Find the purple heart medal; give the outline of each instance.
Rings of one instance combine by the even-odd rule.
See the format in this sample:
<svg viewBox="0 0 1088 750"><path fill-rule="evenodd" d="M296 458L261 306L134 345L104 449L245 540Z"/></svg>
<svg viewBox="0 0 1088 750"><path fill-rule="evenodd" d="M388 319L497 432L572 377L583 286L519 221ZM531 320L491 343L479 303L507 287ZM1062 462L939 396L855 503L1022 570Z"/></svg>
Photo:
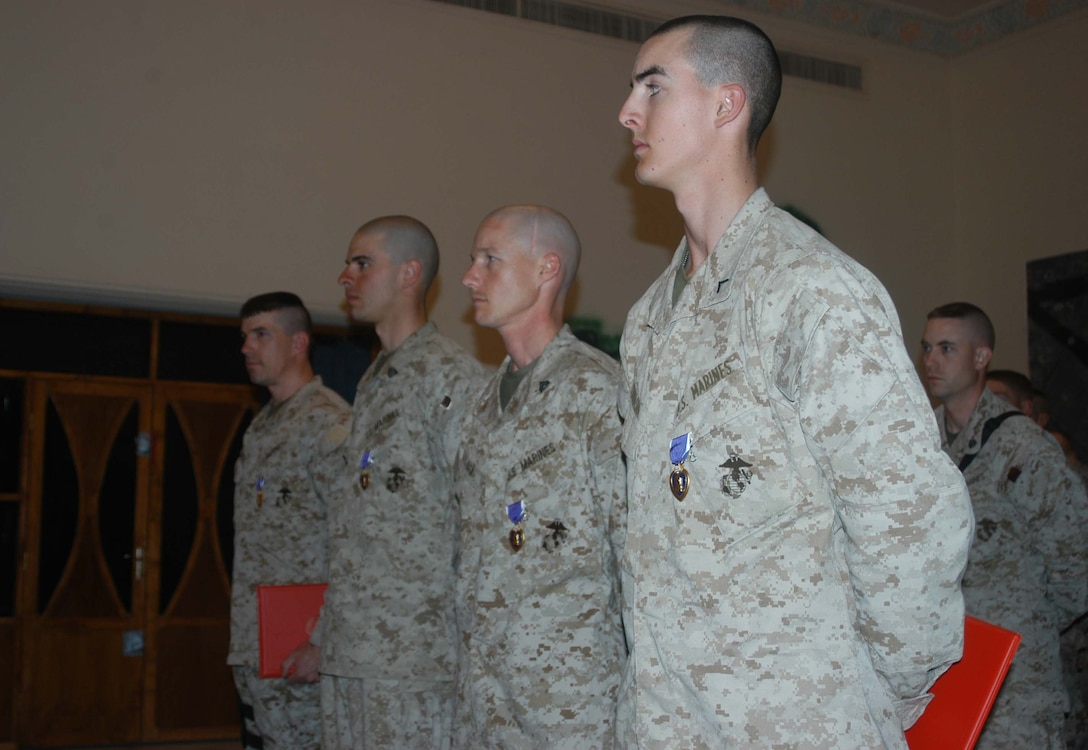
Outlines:
<svg viewBox="0 0 1088 750"><path fill-rule="evenodd" d="M514 527L509 534L509 541L514 552L520 551L526 540L522 523L525 517L524 501L518 501L507 505L507 515Z"/></svg>
<svg viewBox="0 0 1088 750"><path fill-rule="evenodd" d="M360 484L363 490L367 490L370 483L370 476L369 467L373 461L373 452L370 450L366 450L362 455L360 461Z"/></svg>
<svg viewBox="0 0 1088 750"><path fill-rule="evenodd" d="M668 482L671 492L678 501L683 501L690 487L690 476L683 463L690 458L692 443L692 436L689 432L672 439L669 452L670 461L673 466Z"/></svg>

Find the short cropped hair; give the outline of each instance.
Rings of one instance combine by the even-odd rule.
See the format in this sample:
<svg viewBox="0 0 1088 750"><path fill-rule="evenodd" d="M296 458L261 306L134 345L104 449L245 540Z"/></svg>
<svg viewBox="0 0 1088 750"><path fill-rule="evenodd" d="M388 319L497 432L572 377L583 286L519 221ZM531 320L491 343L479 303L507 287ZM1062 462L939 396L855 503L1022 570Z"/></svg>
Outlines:
<svg viewBox="0 0 1088 750"><path fill-rule="evenodd" d="M987 372L986 379L995 381L1003 384L1010 390L1016 399L1018 404L1027 401L1031 401L1035 390L1029 378L1021 373L1013 370L993 370Z"/></svg>
<svg viewBox="0 0 1088 750"><path fill-rule="evenodd" d="M562 293L566 293L572 285L580 263L581 243L576 231L568 218L558 211L547 206L526 204L505 206L491 212L482 223L495 219L508 221L510 230L516 232L525 251L536 257L551 251L561 259L562 274L560 285Z"/></svg>
<svg viewBox="0 0 1088 750"><path fill-rule="evenodd" d="M372 219L360 227L355 234L382 234L382 248L395 264L402 265L410 260L418 260L421 266L422 289L424 293L428 290L437 274L439 266L439 255L437 242L433 234L425 224L414 217L403 215L391 215Z"/></svg>
<svg viewBox="0 0 1088 750"><path fill-rule="evenodd" d="M985 312L975 305L965 302L955 302L940 306L930 311L927 315L927 320L940 319L959 319L967 322L981 341L993 351L996 341L995 332L991 321Z"/></svg>
<svg viewBox="0 0 1088 750"><path fill-rule="evenodd" d="M745 91L750 117L747 135L750 154L755 154L759 141L771 121L781 93L782 75L779 58L771 40L758 26L742 19L727 16L691 15L667 21L652 32L650 38L676 30L691 29L685 52L701 84L707 87L723 84L739 84Z"/></svg>
<svg viewBox="0 0 1088 750"><path fill-rule="evenodd" d="M292 335L296 333L303 332L312 337L312 320L310 314L300 298L294 293L279 291L257 295L244 302L240 312L240 318L246 319L262 313L277 313L285 332Z"/></svg>

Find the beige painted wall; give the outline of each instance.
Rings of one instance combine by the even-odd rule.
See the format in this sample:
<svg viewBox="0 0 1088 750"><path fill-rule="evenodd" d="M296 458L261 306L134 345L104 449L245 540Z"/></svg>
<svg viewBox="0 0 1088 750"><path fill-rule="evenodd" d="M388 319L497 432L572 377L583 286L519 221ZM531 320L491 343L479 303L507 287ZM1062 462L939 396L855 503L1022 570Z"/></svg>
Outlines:
<svg viewBox="0 0 1088 750"><path fill-rule="evenodd" d="M376 214L410 212L430 224L443 248L443 266L432 309L440 327L490 361L499 358L495 336L474 331L460 280L476 222L490 209L507 202L545 202L569 214L586 248L574 312L601 318L617 332L630 305L661 270L680 234L669 195L635 185L628 137L616 121L637 45L419 0L266 0L159 2L144 0L9 0L0 7L0 253L0 294L232 314L249 294L285 287L300 293L323 323L344 320L335 281L353 228ZM1082 206L1085 117L1085 52L1072 42L1088 28L1088 14L1074 15L955 62L755 16L781 47L864 65L867 89L861 95L787 78L781 107L762 151L764 179L773 197L810 213L836 243L874 270L889 285L913 348L928 307L958 296L989 302L1023 294L1023 260L1088 246L1085 223L1069 206ZM1011 366L1027 363L1005 328L1024 330L1022 304L997 313ZM1036 108L1002 103L1001 82L1024 70ZM969 269L971 259L998 254L986 281ZM706 9L706 0L668 4L672 13ZM1041 213L1024 217L1016 198L1026 194ZM1011 178L1007 174L1009 146L1018 149ZM1038 74L1059 63L1049 80Z"/></svg>
<svg viewBox="0 0 1088 750"><path fill-rule="evenodd" d="M1062 23L1012 37L956 61L952 77L953 125L957 214L954 277L964 296L992 314L998 337L994 366L1027 370L1026 261L1088 249L1088 10L1066 16Z"/></svg>

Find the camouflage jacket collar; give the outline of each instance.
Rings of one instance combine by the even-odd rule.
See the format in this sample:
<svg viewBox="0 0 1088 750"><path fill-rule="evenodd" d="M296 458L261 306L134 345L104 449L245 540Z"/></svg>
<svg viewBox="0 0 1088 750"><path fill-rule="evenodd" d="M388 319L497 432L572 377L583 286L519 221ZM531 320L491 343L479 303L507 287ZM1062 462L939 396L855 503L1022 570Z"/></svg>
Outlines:
<svg viewBox="0 0 1088 750"><path fill-rule="evenodd" d="M981 450L982 436L986 423L991 419L1007 412L1018 411L991 393L988 389L984 388L964 429L950 441L946 428L944 405L937 408L937 415L943 446L953 460L959 463L966 454L977 453Z"/></svg>
<svg viewBox="0 0 1088 750"><path fill-rule="evenodd" d="M476 409L477 418L488 424L493 424L501 419L504 414L516 414L532 401L550 397L552 390L563 376L561 365L565 357L565 351L578 341L567 324L563 326L537 359L529 365L532 369L527 378L519 384L504 410L500 408L498 394L502 377L510 365L511 359L508 355L499 367L492 381L481 396Z"/></svg>
<svg viewBox="0 0 1088 750"><path fill-rule="evenodd" d="M300 418L308 407L308 394L323 384L320 376L315 375L311 380L303 385L293 394L283 402L276 404L270 401L263 407L254 420L256 424L260 419L260 424L288 422Z"/></svg>
<svg viewBox="0 0 1088 750"><path fill-rule="evenodd" d="M402 372L406 372L414 368L426 368L426 354L431 347L431 343L438 334L435 324L429 320L409 336L393 351L375 360L362 376L357 386L357 393L361 393L368 384L380 378L395 378Z"/></svg>
<svg viewBox="0 0 1088 750"><path fill-rule="evenodd" d="M659 283L651 307L658 312L650 322L650 327L656 332L664 332L673 321L697 315L698 311L722 303L729 298L734 285L730 283L740 266L746 262L753 249L753 241L774 205L763 188L759 188L749 198L727 228L706 260L689 280L675 306L671 305L672 281L688 254L687 239L682 239L664 276L670 283Z"/></svg>

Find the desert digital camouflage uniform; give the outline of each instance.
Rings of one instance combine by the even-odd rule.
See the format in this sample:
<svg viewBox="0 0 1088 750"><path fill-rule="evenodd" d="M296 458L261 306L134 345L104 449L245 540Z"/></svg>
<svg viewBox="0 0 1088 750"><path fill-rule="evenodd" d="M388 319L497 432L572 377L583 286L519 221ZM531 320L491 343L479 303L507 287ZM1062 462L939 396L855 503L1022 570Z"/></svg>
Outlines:
<svg viewBox="0 0 1088 750"><path fill-rule="evenodd" d="M977 746L981 748L1063 748L1062 728L1068 701L1062 677L1059 649L1059 631L1088 609L1088 562L1083 535L1088 527L1088 504L1083 486L1069 468L1060 447L1030 418L1018 415L1004 420L979 449L985 422L1012 409L985 388L966 427L948 444L943 405L936 412L946 450L957 464L968 454L977 454L964 471L975 513L976 527L963 589L968 613L1021 634L1023 640Z"/></svg>
<svg viewBox="0 0 1088 750"><path fill-rule="evenodd" d="M1073 625L1068 627L1061 635L1061 653L1063 674L1070 701L1070 709L1065 722L1065 741L1069 750L1088 750L1088 615L1082 615ZM1088 489L1088 469L1082 463L1070 463L1071 467L1084 486Z"/></svg>
<svg viewBox="0 0 1088 750"><path fill-rule="evenodd" d="M457 610L460 639L457 704L454 746L468 750L483 748L611 748L614 742L616 697L625 652L616 569L616 545L622 544L626 514L624 479L615 402L618 368L611 358L579 341L565 325L533 364L503 410L498 391L510 357L476 400L467 418L455 472L462 519L457 584ZM524 545L515 553L508 538L513 527L506 506L519 500L524 503Z"/></svg>
<svg viewBox="0 0 1088 750"><path fill-rule="evenodd" d="M1070 700L1070 709L1066 716L1064 739L1069 750L1088 750L1088 616L1082 616L1077 622L1062 633L1060 642L1063 673L1066 687Z"/></svg>
<svg viewBox="0 0 1088 750"><path fill-rule="evenodd" d="M321 647L321 666L322 678L323 748L439 747L449 742L452 720L452 691L456 655L453 593L457 524L450 466L456 453L458 419L483 382L483 368L466 352L427 323L367 370L357 386L351 435L342 451L343 477L337 497L330 504L330 582L315 640ZM361 458L370 451L367 488L362 487Z"/></svg>
<svg viewBox="0 0 1088 750"><path fill-rule="evenodd" d="M243 705L246 735L262 739L264 748L318 748L320 743L320 697L317 685L289 685L281 678L260 679L256 585L325 582L328 574L326 508L331 478L326 473L331 453L347 438L351 407L316 376L283 403L266 403L248 427L234 473L234 553L231 598L231 637L227 663L234 667L235 679Z"/></svg>
<svg viewBox="0 0 1088 750"><path fill-rule="evenodd" d="M633 645L621 687L619 719L623 745L665 748L906 748L902 727L919 716L930 684L961 654L964 610L958 582L965 566L972 525L968 496L961 475L940 449L932 412L904 346L895 310L885 291L869 272L773 204L762 189L752 195L672 306L673 281L687 251L682 241L670 266L632 309L623 334L620 402L628 477L629 528L623 561L624 620ZM688 495L680 502L670 492L670 441L690 431L693 439Z"/></svg>

